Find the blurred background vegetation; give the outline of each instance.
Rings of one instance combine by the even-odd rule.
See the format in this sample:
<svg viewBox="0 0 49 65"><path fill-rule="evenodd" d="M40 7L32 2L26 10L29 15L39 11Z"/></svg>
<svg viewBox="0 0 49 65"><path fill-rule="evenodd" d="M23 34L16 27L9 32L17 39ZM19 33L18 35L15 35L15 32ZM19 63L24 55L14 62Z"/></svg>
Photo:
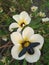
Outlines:
<svg viewBox="0 0 49 65"><path fill-rule="evenodd" d="M31 12L31 6L33 6L33 5L38 7L39 8L38 11L41 11L46 13L46 17L49 17L49 0L0 0L0 65L49 65L49 22L43 23L42 23L41 19L43 18L39 17L35 17L37 16L32 13L34 12ZM9 25L16 20L13 20L12 16L15 14L18 14L23 11L26 11L30 14L32 14L32 18L31 16L32 20L29 26L33 28L35 31L35 33L39 33L45 38L45 42L43 47L41 51L41 56L39 61L33 64L30 64L25 61L25 59L21 61L15 60L11 57L11 53L10 52L12 51L10 51L13 45L14 44L10 44L12 43L10 40L10 34L11 34L9 30ZM7 41L5 41L1 38L6 37L7 37Z"/></svg>

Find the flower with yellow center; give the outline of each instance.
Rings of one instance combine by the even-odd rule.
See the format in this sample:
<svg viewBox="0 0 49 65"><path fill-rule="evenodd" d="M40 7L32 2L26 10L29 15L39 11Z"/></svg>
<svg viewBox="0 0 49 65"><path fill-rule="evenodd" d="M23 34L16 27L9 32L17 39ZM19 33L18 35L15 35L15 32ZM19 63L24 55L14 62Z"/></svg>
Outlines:
<svg viewBox="0 0 49 65"><path fill-rule="evenodd" d="M18 31L21 31L24 26L29 24L31 20L30 16L29 15L26 11L22 11L19 15L14 15L13 18L16 22L12 23L9 27L9 31L11 31L12 32L14 28L18 28Z"/></svg>
<svg viewBox="0 0 49 65"><path fill-rule="evenodd" d="M40 50L42 47L44 42L44 38L39 34L34 34L34 30L30 27L27 27L23 30L22 34L19 32L13 32L10 37L11 37L11 41L12 41L14 45L11 51L12 56L14 59L21 60L25 58L27 62L34 63L32 62L37 62L39 59L41 54Z"/></svg>
<svg viewBox="0 0 49 65"><path fill-rule="evenodd" d="M41 17L46 17L46 14L45 13L40 11L37 15Z"/></svg>
<svg viewBox="0 0 49 65"><path fill-rule="evenodd" d="M32 6L31 9L32 12L36 12L38 8L37 6Z"/></svg>

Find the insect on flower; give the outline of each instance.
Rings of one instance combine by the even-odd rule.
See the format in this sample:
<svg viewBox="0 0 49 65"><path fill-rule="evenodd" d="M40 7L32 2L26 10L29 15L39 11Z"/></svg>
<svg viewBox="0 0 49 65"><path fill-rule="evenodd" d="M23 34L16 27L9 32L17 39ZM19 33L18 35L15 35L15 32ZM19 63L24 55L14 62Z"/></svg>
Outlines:
<svg viewBox="0 0 49 65"><path fill-rule="evenodd" d="M37 62L39 59L41 54L40 50L42 47L44 42L44 38L39 34L34 34L34 30L30 27L27 27L23 30L22 35L19 31L18 33L17 31L12 33L11 36L10 36L12 41L14 45L11 51L12 56L14 59L21 60L25 58L27 62L34 63L32 62Z"/></svg>
<svg viewBox="0 0 49 65"><path fill-rule="evenodd" d="M9 31L11 31L12 33L13 29L14 28L18 28L18 31L21 31L24 26L29 24L31 20L30 16L29 15L26 11L22 11L20 14L16 15L13 16L13 19L17 22L12 23L9 27Z"/></svg>

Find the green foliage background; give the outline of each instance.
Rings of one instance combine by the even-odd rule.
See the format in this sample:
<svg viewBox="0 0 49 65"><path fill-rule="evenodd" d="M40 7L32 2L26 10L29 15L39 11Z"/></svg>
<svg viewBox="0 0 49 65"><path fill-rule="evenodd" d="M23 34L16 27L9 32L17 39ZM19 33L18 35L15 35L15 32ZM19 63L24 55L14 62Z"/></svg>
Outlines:
<svg viewBox="0 0 49 65"><path fill-rule="evenodd" d="M8 42L9 40L10 42L10 35L9 37L10 33L8 29L10 24L16 20L13 20L12 16L15 14L19 13L25 10L26 11L30 14L32 14L33 18L32 16L32 20L29 26L33 28L35 31L35 33L39 33L40 34L45 38L45 42L43 47L41 51L41 57L39 61L33 64L32 65L49 65L49 22L45 23L42 23L41 20L42 18L41 17L37 17L32 13L30 9L32 5L35 5L39 7L38 11L42 11L46 13L46 17L49 17L49 0L32 0L33 2L32 4L31 0L0 0L0 7L4 8L3 9L3 11L4 12L0 13L0 47L3 45L6 45ZM24 60L20 61L12 59L10 52L10 50L12 46L10 46L6 48L2 47L4 48L0 48L0 61L0 65L21 65L19 64L24 65L28 65L26 64L31 65L31 64L28 63ZM8 40L7 42L3 41L2 38L3 36L7 36L8 38ZM14 11L16 12L11 12L9 8L13 6L16 10ZM5 62L2 62L1 60L4 56L5 58Z"/></svg>

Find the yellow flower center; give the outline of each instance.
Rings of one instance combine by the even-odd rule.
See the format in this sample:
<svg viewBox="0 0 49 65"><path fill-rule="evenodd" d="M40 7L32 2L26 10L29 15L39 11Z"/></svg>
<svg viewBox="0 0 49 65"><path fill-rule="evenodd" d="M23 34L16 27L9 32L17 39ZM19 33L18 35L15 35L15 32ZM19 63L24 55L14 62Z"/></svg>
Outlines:
<svg viewBox="0 0 49 65"><path fill-rule="evenodd" d="M24 27L26 25L26 21L23 19L21 19L18 24L21 26L19 27Z"/></svg>
<svg viewBox="0 0 49 65"><path fill-rule="evenodd" d="M25 23L21 23L21 25L19 26L24 27L25 25Z"/></svg>
<svg viewBox="0 0 49 65"><path fill-rule="evenodd" d="M24 47L28 47L30 43L28 42L27 41L24 45Z"/></svg>
<svg viewBox="0 0 49 65"><path fill-rule="evenodd" d="M22 43L22 47L28 47L30 45L29 41L26 41Z"/></svg>

